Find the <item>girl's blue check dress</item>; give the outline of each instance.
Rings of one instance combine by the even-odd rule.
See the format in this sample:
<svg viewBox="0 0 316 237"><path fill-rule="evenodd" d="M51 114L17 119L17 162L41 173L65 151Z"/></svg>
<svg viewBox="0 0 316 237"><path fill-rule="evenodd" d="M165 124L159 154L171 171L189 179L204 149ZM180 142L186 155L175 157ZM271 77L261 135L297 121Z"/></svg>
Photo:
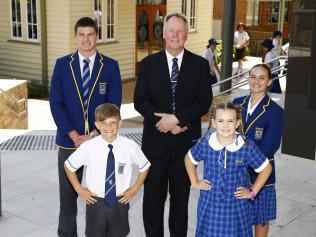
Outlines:
<svg viewBox="0 0 316 237"><path fill-rule="evenodd" d="M211 182L211 189L207 191L201 190L198 204L197 219L196 237L252 237L252 223L250 205L250 201L246 199L238 199L233 196L238 186L249 187L249 182L247 168L249 165L257 172L261 171L267 166L269 162L252 141L249 141L249 145L246 145L240 134L236 133L236 138L234 142L228 146L224 147L217 142L216 132L207 135L206 139L196 144L189 150L189 156L192 163L196 165L202 160L204 161L204 169L203 178Z"/></svg>

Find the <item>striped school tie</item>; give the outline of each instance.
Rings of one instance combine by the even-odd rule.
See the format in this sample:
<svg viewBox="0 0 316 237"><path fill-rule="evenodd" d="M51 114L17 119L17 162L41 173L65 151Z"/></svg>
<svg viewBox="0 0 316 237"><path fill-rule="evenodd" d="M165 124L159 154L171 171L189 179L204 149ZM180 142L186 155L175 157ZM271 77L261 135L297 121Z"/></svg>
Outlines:
<svg viewBox="0 0 316 237"><path fill-rule="evenodd" d="M114 155L112 149L113 149L113 145L109 144L108 146L110 150L109 151L107 161L106 175L105 184L105 202L108 206L113 207L116 202L116 191L115 172L115 166Z"/></svg>
<svg viewBox="0 0 316 237"><path fill-rule="evenodd" d="M90 77L90 68L89 66L90 60L89 58L85 58L83 61L84 63L82 77L83 99L85 111L87 110L88 99L89 91L89 82L91 78Z"/></svg>
<svg viewBox="0 0 316 237"><path fill-rule="evenodd" d="M179 75L179 70L177 61L179 60L177 58L173 58L172 61L173 61L171 77L171 82L173 97L172 105L173 111L174 114L175 112L175 103L176 105L175 98L175 93L178 79Z"/></svg>

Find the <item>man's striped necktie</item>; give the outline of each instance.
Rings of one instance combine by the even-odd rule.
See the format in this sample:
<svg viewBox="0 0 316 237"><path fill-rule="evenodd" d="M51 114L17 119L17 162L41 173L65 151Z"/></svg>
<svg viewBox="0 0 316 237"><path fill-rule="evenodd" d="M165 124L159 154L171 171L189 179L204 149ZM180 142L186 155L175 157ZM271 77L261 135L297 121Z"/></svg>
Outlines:
<svg viewBox="0 0 316 237"><path fill-rule="evenodd" d="M179 70L177 61L179 60L177 58L173 58L172 61L173 61L171 77L171 82L173 97L172 105L173 111L173 113L175 113L175 109L176 105L175 96L176 88L179 75Z"/></svg>

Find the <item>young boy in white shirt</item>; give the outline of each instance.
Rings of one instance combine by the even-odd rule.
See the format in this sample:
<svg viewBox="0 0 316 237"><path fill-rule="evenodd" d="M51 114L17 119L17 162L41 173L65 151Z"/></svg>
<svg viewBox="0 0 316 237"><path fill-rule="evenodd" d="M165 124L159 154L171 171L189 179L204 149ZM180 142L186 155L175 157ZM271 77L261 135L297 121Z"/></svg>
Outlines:
<svg viewBox="0 0 316 237"><path fill-rule="evenodd" d="M149 170L150 163L145 156L138 145L133 141L125 137L118 135L118 130L121 124L121 120L119 108L115 105L107 103L97 107L95 113L95 124L101 135L85 142L65 161L65 170L70 182L78 194L86 203L86 236L96 237L100 236L119 237L126 237L130 230L128 220L128 215L129 203L139 190L144 182ZM75 172L82 166L86 167L86 188L79 183ZM139 170L139 174L137 179L134 184L130 186L132 171L132 164L136 164Z"/></svg>

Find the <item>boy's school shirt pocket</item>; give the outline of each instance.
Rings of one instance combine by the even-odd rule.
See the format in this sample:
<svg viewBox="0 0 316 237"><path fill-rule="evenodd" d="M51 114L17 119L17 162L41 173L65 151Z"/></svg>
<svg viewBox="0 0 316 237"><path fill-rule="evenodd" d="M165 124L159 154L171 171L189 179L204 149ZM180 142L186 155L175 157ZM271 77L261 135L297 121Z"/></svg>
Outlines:
<svg viewBox="0 0 316 237"><path fill-rule="evenodd" d="M123 175L125 173L126 163L120 162L119 161L118 169L118 173L119 175Z"/></svg>

